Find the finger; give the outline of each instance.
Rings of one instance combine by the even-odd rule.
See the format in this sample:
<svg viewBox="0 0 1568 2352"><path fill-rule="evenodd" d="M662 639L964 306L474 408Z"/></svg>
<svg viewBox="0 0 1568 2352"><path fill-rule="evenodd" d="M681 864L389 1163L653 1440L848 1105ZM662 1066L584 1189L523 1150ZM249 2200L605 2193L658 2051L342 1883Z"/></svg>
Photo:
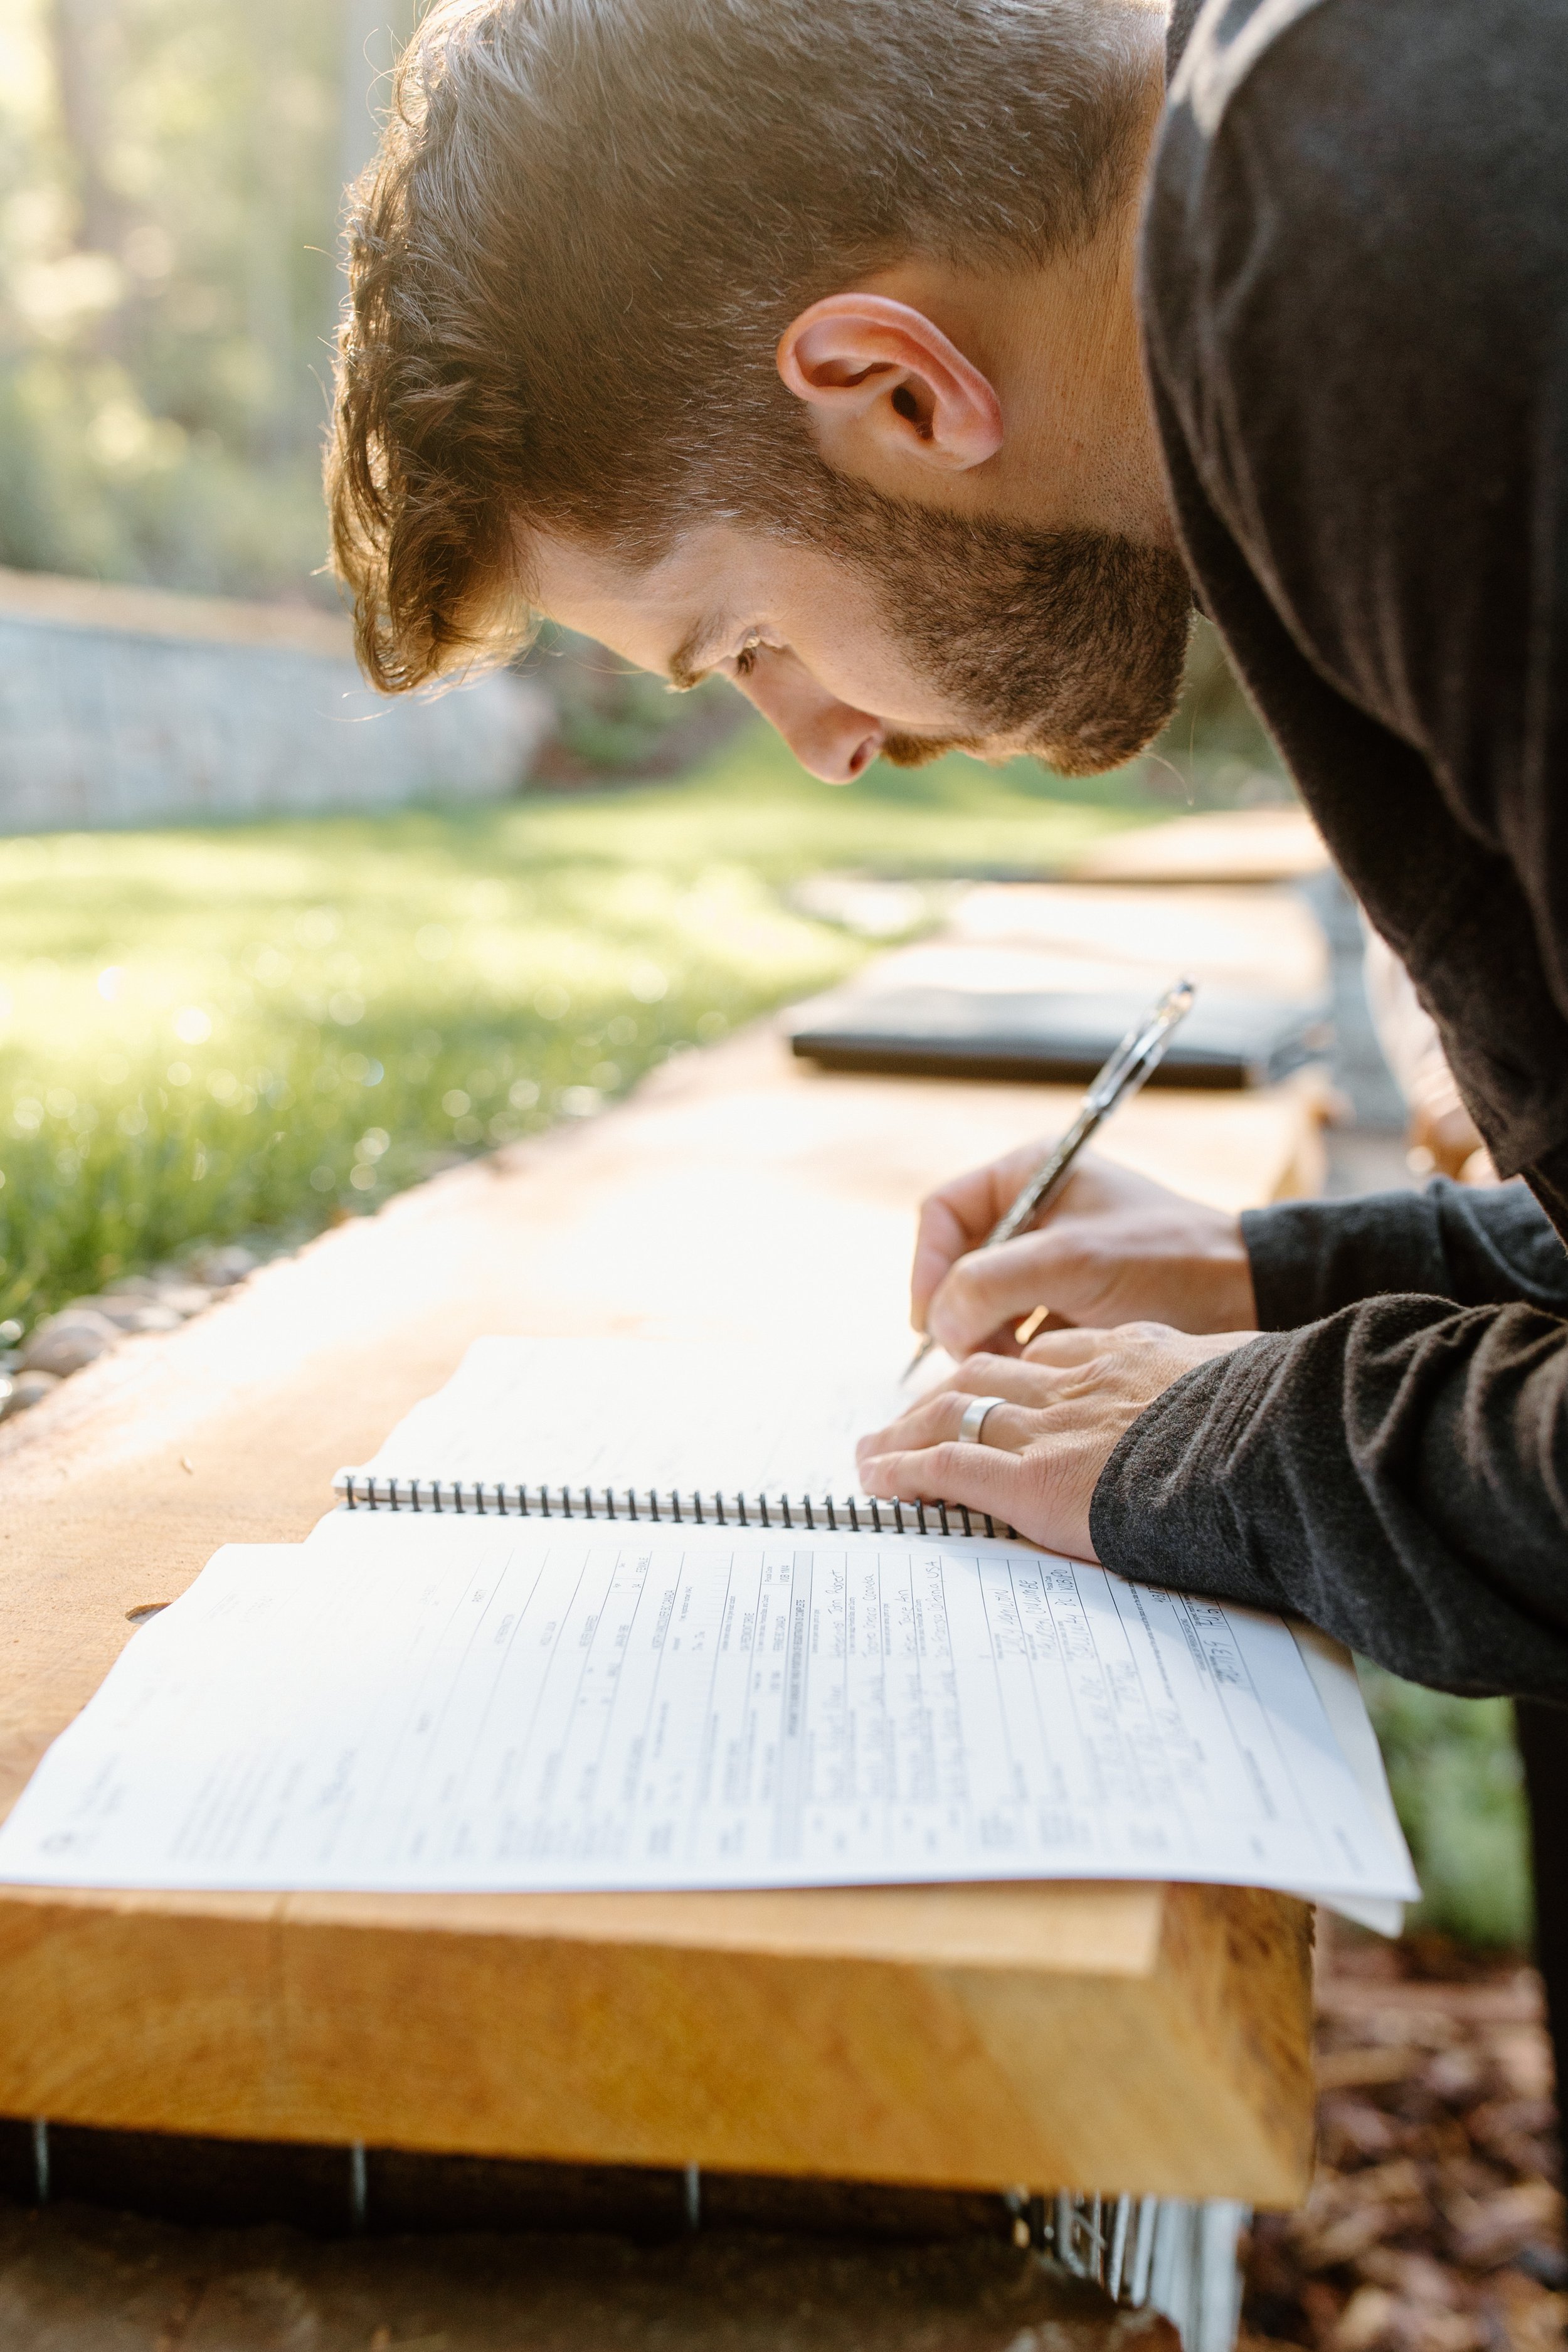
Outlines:
<svg viewBox="0 0 1568 2352"><path fill-rule="evenodd" d="M1148 1320L1124 1322L1109 1328L1085 1325L1043 1333L1024 1349L1025 1361L1063 1369L1100 1358L1126 1358L1153 1347L1191 1346L1194 1336L1180 1333L1168 1325ZM1227 1332L1210 1336L1199 1343L1221 1351L1237 1344L1237 1334Z"/></svg>
<svg viewBox="0 0 1568 2352"><path fill-rule="evenodd" d="M1024 1349L1023 1360L1027 1363L1063 1368L1080 1365L1100 1355L1115 1345L1119 1335L1091 1327L1067 1327L1045 1330Z"/></svg>
<svg viewBox="0 0 1568 2352"><path fill-rule="evenodd" d="M1021 1404L1043 1402L1051 1385L1048 1370L1031 1365L1020 1356L983 1349L973 1351L958 1363L943 1386L970 1397L993 1393Z"/></svg>
<svg viewBox="0 0 1568 2352"><path fill-rule="evenodd" d="M916 1328L924 1330L931 1297L952 1264L979 1245L1010 1205L1037 1163L1041 1148L1028 1145L993 1162L958 1176L928 1197L921 1207L911 1276L911 1319Z"/></svg>
<svg viewBox="0 0 1568 2352"><path fill-rule="evenodd" d="M955 1503L1016 1525L1015 1515L1025 1496L1021 1455L998 1449L944 1443L916 1451L891 1452L861 1464L861 1480L867 1493L881 1499Z"/></svg>
<svg viewBox="0 0 1568 2352"><path fill-rule="evenodd" d="M951 1407L952 1392L944 1385L889 1424L858 1439L856 1445L857 1462L888 1453L928 1445L956 1431L956 1418Z"/></svg>
<svg viewBox="0 0 1568 2352"><path fill-rule="evenodd" d="M973 1246L975 1238L946 1200L939 1196L924 1203L921 1213L910 1277L910 1318L912 1328L927 1330L931 1299L953 1264Z"/></svg>
<svg viewBox="0 0 1568 2352"><path fill-rule="evenodd" d="M962 1356L999 1328L1011 1328L1041 1305L1060 1311L1068 1302L1071 1286L1065 1276L1072 1257L1070 1241L1066 1246L1056 1234L1048 1232L1026 1234L996 1247L967 1253L952 1266L932 1295L927 1311L927 1327L952 1355Z"/></svg>
<svg viewBox="0 0 1568 2352"><path fill-rule="evenodd" d="M1028 1443L1034 1425L1023 1416L1049 1403L1055 1381L1048 1368L1028 1366L1023 1360L986 1354L969 1358L952 1376L887 1426L857 1441L857 1458L958 1439L963 1412L976 1396L994 1396L1005 1401L985 1421L984 1443L1015 1446ZM1008 1434L1003 1438L1004 1415Z"/></svg>
<svg viewBox="0 0 1568 2352"><path fill-rule="evenodd" d="M1005 1451L1020 1452L1039 1433L1039 1407L1002 1399L988 1405L980 1436L966 1436L963 1427L964 1414L975 1399L957 1390L944 1390L890 1428L858 1443L857 1461L879 1457L891 1452L911 1452L946 1443L983 1444Z"/></svg>

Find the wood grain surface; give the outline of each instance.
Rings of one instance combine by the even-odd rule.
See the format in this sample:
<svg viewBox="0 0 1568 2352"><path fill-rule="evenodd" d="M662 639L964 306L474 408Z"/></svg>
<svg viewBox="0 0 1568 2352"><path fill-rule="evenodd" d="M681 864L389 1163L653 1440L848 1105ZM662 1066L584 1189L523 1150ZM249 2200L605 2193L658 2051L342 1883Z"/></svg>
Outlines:
<svg viewBox="0 0 1568 2352"><path fill-rule="evenodd" d="M0 2113L125 2127L980 2186L1024 2183L1293 2202L1310 2163L1308 1909L1286 1897L1219 1889L1045 1885L664 1896L174 1896L0 1889ZM297 1540L330 1504L332 1471L360 1460L484 1331L756 1334L821 1347L884 1328L893 1366L908 1344L903 1295L915 1202L942 1176L1063 1122L1071 1098L1047 1089L820 1076L791 1064L770 1031L668 1067L621 1109L447 1174L258 1274L238 1295L171 1337L132 1340L0 1432L0 1572L7 1597L0 1671L0 1802L7 1803L133 1633L128 1612L177 1596L220 1542ZM1113 1155L1196 1193L1236 1206L1312 1186L1317 1140L1310 1091L1143 1096L1115 1124Z"/></svg>

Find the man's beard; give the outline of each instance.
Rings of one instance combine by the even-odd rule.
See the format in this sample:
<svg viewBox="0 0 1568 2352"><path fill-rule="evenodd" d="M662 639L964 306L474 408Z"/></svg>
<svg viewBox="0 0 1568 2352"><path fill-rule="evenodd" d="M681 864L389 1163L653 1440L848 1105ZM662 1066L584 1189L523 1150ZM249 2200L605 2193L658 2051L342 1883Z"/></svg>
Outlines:
<svg viewBox="0 0 1568 2352"><path fill-rule="evenodd" d="M910 665L963 715L959 728L941 738L893 732L883 740L882 756L898 765L919 765L958 749L986 756L1029 753L1066 775L1089 775L1122 765L1146 748L1167 724L1180 695L1193 607L1189 577L1175 553L1094 530L1037 531L889 500L840 476L832 476L831 516L818 516L812 536L851 562L870 580Z"/></svg>

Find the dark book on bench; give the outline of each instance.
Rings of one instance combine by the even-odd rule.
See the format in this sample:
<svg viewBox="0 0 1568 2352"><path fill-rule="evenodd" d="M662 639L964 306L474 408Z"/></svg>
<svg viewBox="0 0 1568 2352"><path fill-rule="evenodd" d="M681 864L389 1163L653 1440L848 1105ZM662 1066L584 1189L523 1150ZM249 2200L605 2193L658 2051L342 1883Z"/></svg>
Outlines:
<svg viewBox="0 0 1568 2352"><path fill-rule="evenodd" d="M1012 1079L1046 1083L1086 1083L1097 1073L1123 1035L1147 1014L1147 992L994 992L911 986L880 992L844 990L798 1007L785 1019L794 1054L829 1068L895 1074ZM1203 990L1151 1083L1234 1089L1271 1083L1328 1050L1332 1039L1323 1006Z"/></svg>

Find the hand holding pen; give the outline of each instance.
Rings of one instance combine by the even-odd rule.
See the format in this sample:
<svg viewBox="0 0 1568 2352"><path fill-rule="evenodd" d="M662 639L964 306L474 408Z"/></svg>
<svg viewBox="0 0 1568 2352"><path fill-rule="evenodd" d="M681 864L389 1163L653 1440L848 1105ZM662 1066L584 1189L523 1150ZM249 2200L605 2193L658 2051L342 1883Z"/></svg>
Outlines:
<svg viewBox="0 0 1568 2352"><path fill-rule="evenodd" d="M1136 1092L1161 1061L1179 1024L1190 1009L1195 994L1195 983L1184 978L1168 990L1144 1020L1125 1036L1092 1082L1071 1125L1043 1159L978 1246L988 1250L1026 1230L1050 1203L1065 1183L1081 1151L1111 1111ZM1042 1305L1018 1328L1017 1342L1025 1345L1049 1311ZM929 1337L922 1341L903 1377L909 1379L936 1343Z"/></svg>

